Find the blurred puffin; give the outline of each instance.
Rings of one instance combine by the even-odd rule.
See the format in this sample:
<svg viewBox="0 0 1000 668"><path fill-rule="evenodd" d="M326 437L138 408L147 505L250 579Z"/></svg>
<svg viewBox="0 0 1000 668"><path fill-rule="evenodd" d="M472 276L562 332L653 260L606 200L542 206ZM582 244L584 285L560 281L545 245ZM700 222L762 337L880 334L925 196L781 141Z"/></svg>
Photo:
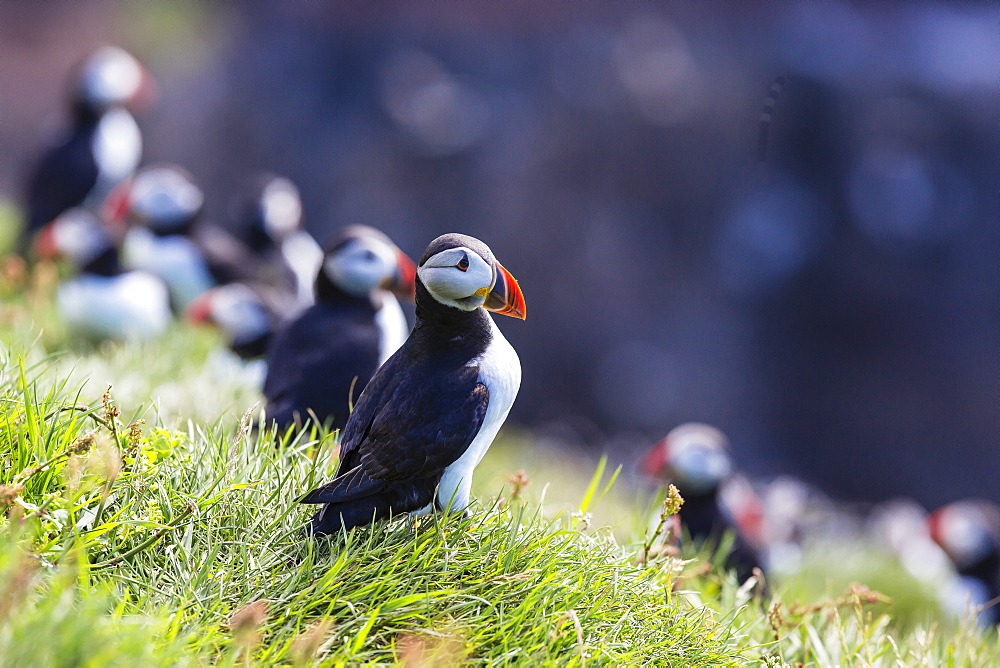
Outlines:
<svg viewBox="0 0 1000 668"><path fill-rule="evenodd" d="M125 236L122 250L124 263L131 268L148 271L161 278L168 286L175 311L182 312L199 295L217 284L199 247L188 235L204 204L203 193L186 172L174 166L154 166L141 169L121 195L124 204L120 207L130 228Z"/></svg>
<svg viewBox="0 0 1000 668"><path fill-rule="evenodd" d="M168 292L162 281L145 271L126 271L119 262L117 247L98 219L90 211L74 207L43 228L36 241L36 254L40 257L68 259L79 272L77 276L61 283L57 289L57 308L72 331L95 339L148 339L164 333L171 320Z"/></svg>
<svg viewBox="0 0 1000 668"><path fill-rule="evenodd" d="M209 289L194 299L185 311L185 317L193 323L215 325L225 337L228 346L240 359L249 360L263 357L276 330L290 313L284 314L279 295L269 294L267 286L252 286L241 283L230 283Z"/></svg>
<svg viewBox="0 0 1000 668"><path fill-rule="evenodd" d="M144 67L132 56L120 48L108 46L98 49L80 65L75 75L71 93L71 125L40 157L29 179L27 190L27 219L26 238L70 208L83 205L97 210L114 187L131 176L140 161L142 146L141 133L126 105L141 106L150 99L153 88L152 79Z"/></svg>
<svg viewBox="0 0 1000 668"><path fill-rule="evenodd" d="M1000 597L1000 507L991 502L983 500L966 500L949 504L933 512L927 520L931 538L940 546L951 561L974 605L982 605ZM1000 620L995 600L993 606L983 611L981 621L991 626Z"/></svg>
<svg viewBox="0 0 1000 668"><path fill-rule="evenodd" d="M300 424L314 414L320 422L331 420L333 428L341 428L346 424L350 407L378 368L406 339L408 329L403 312L393 292L412 300L415 269L413 263L381 231L365 226L350 226L333 234L326 242L323 264L315 280L315 303L276 334L267 352L268 372L264 385L267 419L283 430L293 424Z"/></svg>
<svg viewBox="0 0 1000 668"><path fill-rule="evenodd" d="M313 286L324 255L320 246L302 226L302 207L298 189L289 179L272 174L263 174L258 176L234 206L236 236L255 256L262 271L257 280L273 287L287 289L293 294L296 301L304 308L313 302Z"/></svg>
<svg viewBox="0 0 1000 668"><path fill-rule="evenodd" d="M719 541L724 531L731 528L735 535L733 549L727 560L727 566L735 570L742 581L751 575L754 567L763 565L757 549L761 546L764 522L763 505L746 480L734 474L726 436L713 426L701 423L684 423L673 429L650 449L641 462L641 469L646 475L676 485L684 499L680 514L681 521L694 541Z"/></svg>
<svg viewBox="0 0 1000 668"><path fill-rule="evenodd" d="M421 258L416 277L416 325L404 344L379 370L361 395L342 433L339 468L335 480L303 496L301 503L325 505L314 517L308 529L316 536L364 525L399 513L425 514L436 508L462 511L468 506L472 474L505 420L520 386L521 370L518 357L486 311L525 318L525 302L518 284L482 241L460 234L446 234L432 241Z"/></svg>
<svg viewBox="0 0 1000 668"><path fill-rule="evenodd" d="M127 266L147 270L161 277L170 289L172 301L176 310L182 313L196 297L214 286L234 282L251 282L256 274L256 262L244 246L228 233L201 220L205 196L189 173L177 166L166 164L142 168L118 196L123 202L115 207L124 212L125 221L130 227L123 245L123 256Z"/></svg>

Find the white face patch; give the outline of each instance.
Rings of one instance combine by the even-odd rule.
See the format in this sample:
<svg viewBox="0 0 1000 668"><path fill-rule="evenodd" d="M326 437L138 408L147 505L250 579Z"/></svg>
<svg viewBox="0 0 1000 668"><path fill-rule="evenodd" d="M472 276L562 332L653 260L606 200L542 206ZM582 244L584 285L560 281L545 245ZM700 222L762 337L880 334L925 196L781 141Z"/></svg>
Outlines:
<svg viewBox="0 0 1000 668"><path fill-rule="evenodd" d="M288 179L279 178L272 181L266 186L262 195L260 205L262 209L266 233L273 239L279 240L287 237L298 228L302 214L302 209L298 191Z"/></svg>
<svg viewBox="0 0 1000 668"><path fill-rule="evenodd" d="M494 268L475 252L465 247L458 247L443 251L429 258L417 271L422 283L436 300L443 304L467 311L472 311L483 305L496 280Z"/></svg>
<svg viewBox="0 0 1000 668"><path fill-rule="evenodd" d="M323 270L331 281L341 289L354 296L363 297L393 278L397 271L398 262L395 249L374 238L357 238L349 242L323 260Z"/></svg>
<svg viewBox="0 0 1000 668"><path fill-rule="evenodd" d="M128 53L117 47L103 47L90 57L81 71L80 82L82 96L97 107L104 108L126 102L138 89L142 81L142 69L138 62Z"/></svg>
<svg viewBox="0 0 1000 668"><path fill-rule="evenodd" d="M85 265L109 247L110 243L99 222L94 216L84 209L74 209L67 212L54 222L53 232L55 245L59 252L78 266Z"/></svg>
<svg viewBox="0 0 1000 668"><path fill-rule="evenodd" d="M241 284L235 283L216 288L212 301L212 317L225 332L237 343L248 341L267 332L270 326L266 311L257 296L247 287Z"/></svg>
<svg viewBox="0 0 1000 668"><path fill-rule="evenodd" d="M203 203L203 193L188 177L172 169L160 167L152 167L144 170L135 178L130 191L131 208L137 214L147 221L148 225L162 231L187 220L199 210Z"/></svg>

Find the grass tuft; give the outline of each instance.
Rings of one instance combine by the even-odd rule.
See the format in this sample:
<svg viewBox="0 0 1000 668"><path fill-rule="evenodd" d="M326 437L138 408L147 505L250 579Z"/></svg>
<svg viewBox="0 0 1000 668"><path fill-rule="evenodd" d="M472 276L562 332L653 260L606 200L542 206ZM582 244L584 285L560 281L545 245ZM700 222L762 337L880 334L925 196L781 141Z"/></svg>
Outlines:
<svg viewBox="0 0 1000 668"><path fill-rule="evenodd" d="M607 461L573 465L574 458L537 447L528 435L508 435L491 450L476 476L479 502L471 516L404 518L320 540L307 539L302 531L310 511L296 503L301 494L331 476L336 466L336 434L320 428L277 437L253 426L259 399L253 370L218 352L214 337L178 326L160 342L90 346L69 343L56 326L39 334L33 323L51 315L44 296L5 304L0 352L0 665L338 665L342 664L633 665L1000 665L996 633L979 631L970 620L950 627L939 617L918 615L899 625L896 602L868 588L810 591L805 603L789 602L791 593L808 591L803 580L771 583L766 597L761 574L742 584L721 569L722 556L676 548L678 494L653 511L648 494L614 485L621 468L607 475Z"/></svg>

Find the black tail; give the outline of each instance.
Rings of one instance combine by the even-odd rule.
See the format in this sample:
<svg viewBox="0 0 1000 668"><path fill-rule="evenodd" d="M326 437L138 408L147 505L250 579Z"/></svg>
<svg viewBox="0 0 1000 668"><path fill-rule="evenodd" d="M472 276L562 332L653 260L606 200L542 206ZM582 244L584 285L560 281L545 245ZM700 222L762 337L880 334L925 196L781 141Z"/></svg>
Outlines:
<svg viewBox="0 0 1000 668"><path fill-rule="evenodd" d="M338 533L342 528L348 530L359 526L367 525L379 520L387 518L392 514L388 499L383 495L377 494L371 496L340 503L332 503L324 505L314 516L306 529L307 533L314 536L322 536Z"/></svg>

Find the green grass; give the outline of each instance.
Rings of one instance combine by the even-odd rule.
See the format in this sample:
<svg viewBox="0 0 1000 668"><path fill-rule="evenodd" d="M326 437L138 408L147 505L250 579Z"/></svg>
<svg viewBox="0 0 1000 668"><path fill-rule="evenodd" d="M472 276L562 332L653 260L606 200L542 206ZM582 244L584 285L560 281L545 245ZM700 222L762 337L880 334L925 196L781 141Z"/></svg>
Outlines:
<svg viewBox="0 0 1000 668"><path fill-rule="evenodd" d="M469 518L432 516L415 521L405 518L314 542L301 533L310 511L295 499L334 471L336 436L319 430L274 444L250 428L247 412L259 399L249 374L216 351L214 335L178 326L158 343L93 346L72 342L53 320L44 285L32 299L9 298L0 319L0 577L0 666L453 664L588 665L998 665L1000 655L995 632L985 634L968 624L947 625L922 598L904 610L857 586L845 595L849 574L818 558L798 578L771 584L772 597L738 583L708 554L670 554L655 538L646 559L644 547L655 513L655 494L618 481L594 459L542 449L526 434L507 434L494 446L477 472L475 513ZM519 468L531 481L517 492L508 479ZM899 581L899 570L877 555L871 559ZM873 566L866 582L877 589L882 574Z"/></svg>

